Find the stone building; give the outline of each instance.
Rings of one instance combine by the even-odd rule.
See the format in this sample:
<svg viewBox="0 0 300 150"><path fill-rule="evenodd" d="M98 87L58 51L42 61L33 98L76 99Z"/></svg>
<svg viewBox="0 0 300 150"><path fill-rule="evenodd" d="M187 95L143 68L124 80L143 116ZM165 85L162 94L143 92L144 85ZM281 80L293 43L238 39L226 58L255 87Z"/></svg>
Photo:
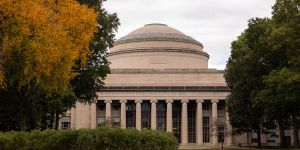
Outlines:
<svg viewBox="0 0 300 150"><path fill-rule="evenodd" d="M62 118L62 126L74 128L94 128L102 124L116 125L123 128L150 129L161 131L172 132L178 139L182 147L217 146L220 142L224 140L224 145L246 145L257 144L251 140L255 135L247 134L237 137L231 136L231 128L225 106L226 97L229 93L229 89L226 85L223 75L225 71L208 68L208 62L209 56L207 52L203 51L203 46L201 43L179 31L164 24L148 24L140 28L117 40L114 46L106 56L111 63L111 72L106 79L104 89L98 92L95 103L89 104L76 103L76 107L71 109L70 114L70 118Z"/></svg>

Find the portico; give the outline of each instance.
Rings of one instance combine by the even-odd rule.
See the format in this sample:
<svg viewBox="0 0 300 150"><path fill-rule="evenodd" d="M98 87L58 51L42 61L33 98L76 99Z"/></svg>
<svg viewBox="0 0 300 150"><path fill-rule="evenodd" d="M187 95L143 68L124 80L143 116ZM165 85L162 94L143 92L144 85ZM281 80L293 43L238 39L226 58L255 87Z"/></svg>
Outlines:
<svg viewBox="0 0 300 150"><path fill-rule="evenodd" d="M113 124L119 125L123 128L136 128L137 130L148 129L157 130L167 132L172 132L178 139L182 145L186 145L191 144L211 146L216 145L224 139L224 143L231 146L232 142L231 130L227 115L225 108L225 100L227 93L227 88L219 86L213 88L216 90L206 91L204 87L194 90L187 90L192 87L183 87L186 89L179 92L175 90L171 90L173 87L157 90L141 90L141 87L133 87L129 90L123 90L127 87L113 87L111 86L98 93L98 97L93 109L97 109L97 124L96 126L107 123L104 121L116 121ZM110 114L118 114L113 116ZM104 108L106 109L99 110L99 109ZM114 101L114 107L112 104ZM209 122L203 122L204 120Z"/></svg>

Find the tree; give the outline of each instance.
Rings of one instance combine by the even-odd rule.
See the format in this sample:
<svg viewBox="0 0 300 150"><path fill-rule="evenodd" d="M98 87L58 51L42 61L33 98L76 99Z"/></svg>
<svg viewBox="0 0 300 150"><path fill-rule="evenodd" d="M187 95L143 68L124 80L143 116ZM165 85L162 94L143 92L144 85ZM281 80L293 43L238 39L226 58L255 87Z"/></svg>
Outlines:
<svg viewBox="0 0 300 150"><path fill-rule="evenodd" d="M261 147L261 132L264 124L263 108L259 105L254 105L253 101L257 93L263 86L262 78L268 71L269 66L264 64L261 59L261 58L256 55L267 49L268 45L264 39L269 23L269 19L262 19L256 18L249 21L248 27L236 41L232 42L232 50L231 55L227 63L224 76L228 86L232 90L228 97L228 101L227 105L229 114L230 121L233 127L233 131L237 134L254 131L258 134L258 146Z"/></svg>
<svg viewBox="0 0 300 150"><path fill-rule="evenodd" d="M279 125L281 141L283 145L283 122L291 120L293 122L295 146L297 146L297 135L298 123L297 116L299 116L300 105L299 101L300 95L298 94L300 85L299 82L300 39L300 23L299 0L277 0L273 8L272 18L260 19L258 18L250 20L248 27L237 40L232 43L232 53L228 61L225 73L225 78L231 91L228 103L230 120L236 130L243 132L253 128L250 122L259 123L261 127L268 126L269 123ZM248 123L243 122L248 120Z"/></svg>
<svg viewBox="0 0 300 150"><path fill-rule="evenodd" d="M38 124L43 120L40 114L48 113L54 110L47 106L59 99L58 103L64 102L64 97L70 97L70 81L77 73L72 70L76 66L85 66L88 58L91 54L89 48L89 42L93 37L96 30L96 19L97 13L93 10L72 0L62 0L58 1L54 0L43 1L37 0L18 0L14 1L8 0L0 0L0 54L6 56L2 58L0 72L3 75L1 81L0 97L1 101L0 108L1 112L0 119L1 130L29 130L39 126ZM74 62L80 60L79 65ZM62 105L55 106L63 107L66 103ZM41 108L47 108L47 112Z"/></svg>
<svg viewBox="0 0 300 150"><path fill-rule="evenodd" d="M266 111L269 117L277 121L279 125L281 136L281 140L283 140L284 135L283 127L280 127L281 122L285 120L291 121L293 126L294 143L295 147L300 146L298 142L299 138L297 133L299 128L298 125L299 119L297 118L300 114L300 100L299 102L300 94L299 95L300 87L300 68L299 70L300 62L300 8L300 0L277 0L275 5L273 7L272 26L270 29L270 33L268 37L268 41L272 47L271 52L276 53L280 53L282 57L278 60L278 66L273 68L268 75L264 77L264 83L266 86L261 92L258 98L258 103L262 103L269 108ZM283 145L283 141L281 142Z"/></svg>
<svg viewBox="0 0 300 150"><path fill-rule="evenodd" d="M299 97L300 97L299 91L300 91L300 72L295 72L287 68L283 68L278 71L274 70L267 76L266 76L264 81L266 86L260 93L258 99L258 103L266 107L266 113L269 118L278 122L280 132L281 146L287 146L287 143L284 142L284 131L283 122L288 121L292 122L293 128L294 141L294 146L298 148L298 120L300 105Z"/></svg>
<svg viewBox="0 0 300 150"><path fill-rule="evenodd" d="M115 34L120 24L116 13L111 14L106 11L103 7L103 3L106 0L76 0L82 4L85 4L93 8L98 12L97 21L97 26L98 30L94 33L94 37L90 43L90 48L91 54L88 58L88 62L86 66L81 66L79 65L73 69L79 74L71 81L71 84L75 93L78 98L86 102L91 102L96 96L96 92L100 90L103 86L103 81L108 73L110 73L109 63L104 55L107 53L108 48L113 46Z"/></svg>

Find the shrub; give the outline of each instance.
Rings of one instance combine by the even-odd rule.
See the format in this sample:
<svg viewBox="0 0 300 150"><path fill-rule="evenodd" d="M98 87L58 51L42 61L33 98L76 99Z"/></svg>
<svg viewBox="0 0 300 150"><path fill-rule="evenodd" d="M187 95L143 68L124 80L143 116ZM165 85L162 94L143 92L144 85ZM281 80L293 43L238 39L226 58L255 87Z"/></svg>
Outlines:
<svg viewBox="0 0 300 150"><path fill-rule="evenodd" d="M135 129L126 129L114 128L100 127L95 129L65 130L50 130L42 131L20 132L8 132L4 133L0 132L0 150L174 150L178 149L178 143L176 138L172 135L168 133L164 133L151 130L146 130L138 131Z"/></svg>

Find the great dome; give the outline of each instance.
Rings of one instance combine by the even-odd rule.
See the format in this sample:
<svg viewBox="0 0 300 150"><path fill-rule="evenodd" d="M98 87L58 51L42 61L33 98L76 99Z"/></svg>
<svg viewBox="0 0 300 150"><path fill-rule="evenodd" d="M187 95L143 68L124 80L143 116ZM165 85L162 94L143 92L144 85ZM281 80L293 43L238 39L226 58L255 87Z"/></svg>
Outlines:
<svg viewBox="0 0 300 150"><path fill-rule="evenodd" d="M142 41L154 41L152 40L161 41L172 41L185 42L195 44L200 46L203 47L203 45L199 42L192 38L173 28L166 26L168 25L155 23L156 24L148 24L141 28L137 29L133 31L132 32L116 41L116 45L123 43L133 42Z"/></svg>
<svg viewBox="0 0 300 150"><path fill-rule="evenodd" d="M131 32L127 35L121 38L116 41L113 48L111 48L108 54L108 58L111 63L110 67L113 69L207 69L207 65L209 56L206 52L203 51L203 45L199 42L191 37L175 29L164 24L154 23L152 24L148 24Z"/></svg>

